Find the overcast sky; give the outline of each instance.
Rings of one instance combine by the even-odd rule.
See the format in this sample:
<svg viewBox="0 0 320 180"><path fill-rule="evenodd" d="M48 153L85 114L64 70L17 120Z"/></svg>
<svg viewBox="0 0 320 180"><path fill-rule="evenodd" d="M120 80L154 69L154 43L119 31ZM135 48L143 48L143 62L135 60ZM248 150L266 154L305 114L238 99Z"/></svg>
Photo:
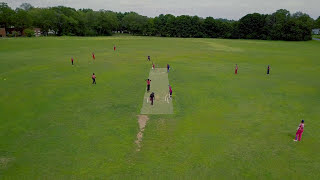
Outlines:
<svg viewBox="0 0 320 180"><path fill-rule="evenodd" d="M96 10L102 9L120 12L134 11L142 15L152 17L160 15L158 14L189 15L197 15L203 17L211 16L215 18L224 18L237 20L247 14L256 12L264 14L270 14L279 9L286 9L293 13L299 11L309 14L312 18L316 18L320 16L320 0L0 0L0 1L8 3L9 6L14 8L19 7L23 2L29 3L36 7L44 7L61 5L71 7L78 9L83 8L90 8Z"/></svg>

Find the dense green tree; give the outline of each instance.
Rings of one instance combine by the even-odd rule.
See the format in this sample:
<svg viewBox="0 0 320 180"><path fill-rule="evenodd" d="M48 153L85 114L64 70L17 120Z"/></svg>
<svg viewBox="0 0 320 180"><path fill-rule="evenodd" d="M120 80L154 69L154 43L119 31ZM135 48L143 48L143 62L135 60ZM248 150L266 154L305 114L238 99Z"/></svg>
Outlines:
<svg viewBox="0 0 320 180"><path fill-rule="evenodd" d="M184 38L188 37L192 37L192 27L191 29L192 22L192 18L191 16L183 15L182 16L178 16L176 19L177 31L177 37L184 37Z"/></svg>
<svg viewBox="0 0 320 180"><path fill-rule="evenodd" d="M216 19L209 17L204 19L197 16L190 16L186 15L176 16L169 14L164 15L162 14L154 18L150 18L138 14L134 12L124 12L126 13L107 11L103 10L97 11L90 9L81 9L77 10L72 8L61 6L46 8L35 8L30 4L24 3L14 11L5 3L0 3L0 27L7 27L13 26L20 32L27 28L40 27L45 36L51 30L57 35L98 36L112 35L112 31L119 31L136 35L158 36L169 37L182 37L186 38L193 37L200 38L204 37L215 38L234 38L257 39L282 40L311 40L311 28L320 28L320 17L316 20L314 20L304 13L298 12L291 15L289 11L281 9L270 15L265 15L257 13L249 14L243 17L238 21L232 21L225 19Z"/></svg>
<svg viewBox="0 0 320 180"><path fill-rule="evenodd" d="M264 29L266 22L266 15L263 15L256 13L252 14L249 14L245 16L239 20L239 28L240 38L253 39L266 39L267 35Z"/></svg>
<svg viewBox="0 0 320 180"><path fill-rule="evenodd" d="M54 29L54 24L53 24L55 16L54 11L50 9L44 8L34 8L30 10L29 13L32 18L33 22L33 27L37 27L42 29L42 31L46 36L48 32L48 31Z"/></svg>
<svg viewBox="0 0 320 180"><path fill-rule="evenodd" d="M145 29L147 26L148 22L148 18L144 16L142 16L134 12L132 12L125 15L122 20L122 24L124 29L133 34L140 35L144 34L142 33L145 32L146 32Z"/></svg>
<svg viewBox="0 0 320 180"><path fill-rule="evenodd" d="M320 28L320 15L314 22L313 28Z"/></svg>
<svg viewBox="0 0 320 180"><path fill-rule="evenodd" d="M204 20L198 17L199 16L194 16L192 17L191 18L191 37L201 38L205 37L204 26Z"/></svg>
<svg viewBox="0 0 320 180"><path fill-rule="evenodd" d="M176 18L176 17L170 14L164 15L162 14L157 17L154 18L154 23L155 33L160 36L167 37L174 37L177 35Z"/></svg>
<svg viewBox="0 0 320 180"><path fill-rule="evenodd" d="M234 21L236 22L231 22L230 25L231 25L231 29L230 34L231 32L231 37L229 38L238 39L240 38L239 25L239 21Z"/></svg>
<svg viewBox="0 0 320 180"><path fill-rule="evenodd" d="M206 35L206 37L212 38L216 38L217 36L215 29L216 26L214 18L211 17L207 17L204 21L203 25L204 27L204 31Z"/></svg>
<svg viewBox="0 0 320 180"><path fill-rule="evenodd" d="M155 29L154 22L154 18L149 18L146 25L145 26L144 31L144 35L149 36L155 36Z"/></svg>
<svg viewBox="0 0 320 180"><path fill-rule="evenodd" d="M214 19L211 17L207 17L204 21L204 32L206 33L206 37L215 38L219 38L217 37L224 38L232 38L233 30L234 29L233 22L224 20L225 19ZM237 26L236 28L238 28Z"/></svg>
<svg viewBox="0 0 320 180"><path fill-rule="evenodd" d="M33 20L29 13L26 11L22 9L18 8L16 11L16 13L14 17L14 27L18 30L22 32L24 29L32 27Z"/></svg>
<svg viewBox="0 0 320 180"><path fill-rule="evenodd" d="M76 10L72 8L61 6L56 7L51 8L54 12L54 16L52 20L53 28L57 33L57 35L76 35L78 31L77 26L78 28L78 21L76 21L76 18L78 14Z"/></svg>
<svg viewBox="0 0 320 180"><path fill-rule="evenodd" d="M164 28L165 30L166 21L165 16L162 14L158 15L160 16L154 18L154 20L155 34L158 36L166 36L166 34Z"/></svg>
<svg viewBox="0 0 320 180"><path fill-rule="evenodd" d="M14 25L15 11L10 8L6 3L1 3L0 1L0 27L9 27L13 25Z"/></svg>
<svg viewBox="0 0 320 180"><path fill-rule="evenodd" d="M311 40L312 38L312 31L313 21L314 21L310 16L306 14L301 12L296 12L298 13L293 14L291 20L289 20L294 22L294 25L286 25L290 27L291 31L289 32L284 32L287 34L292 35L284 40L293 40L302 41Z"/></svg>
<svg viewBox="0 0 320 180"><path fill-rule="evenodd" d="M285 32L284 29L291 17L290 12L284 9L279 9L281 10L278 10L274 13L266 18L266 25L265 29L268 31L268 39L278 40L282 40L286 38Z"/></svg>
<svg viewBox="0 0 320 180"><path fill-rule="evenodd" d="M28 11L34 8L31 4L27 3L23 3L20 5L20 9L22 9L26 11Z"/></svg>

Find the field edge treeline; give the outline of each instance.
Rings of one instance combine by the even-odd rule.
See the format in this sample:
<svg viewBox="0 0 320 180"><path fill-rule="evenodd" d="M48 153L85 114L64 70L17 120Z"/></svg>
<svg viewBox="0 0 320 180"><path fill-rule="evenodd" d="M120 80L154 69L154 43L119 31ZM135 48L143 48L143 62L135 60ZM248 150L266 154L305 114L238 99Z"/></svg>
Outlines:
<svg viewBox="0 0 320 180"><path fill-rule="evenodd" d="M68 36L107 36L116 33L127 33L136 35L170 37L197 38L215 38L238 39L284 40L289 41L304 41L312 39L312 28L320 28L320 16L315 21L307 14L300 12L292 14L287 10L281 9L272 14L260 14L258 13L248 14L237 21L224 19L215 19L211 17L202 18L197 16L190 16L186 15L176 16L169 14L164 15L162 14L153 18L140 15L134 12L127 12L123 13L103 10L95 11L91 9L81 9L77 10L73 8L61 6L44 8L37 8L27 3L23 3L19 8L13 9L5 3L0 3L0 27L7 28L14 28L14 30L22 32L26 29L35 28L40 28L43 35L53 34L59 36L67 35Z"/></svg>

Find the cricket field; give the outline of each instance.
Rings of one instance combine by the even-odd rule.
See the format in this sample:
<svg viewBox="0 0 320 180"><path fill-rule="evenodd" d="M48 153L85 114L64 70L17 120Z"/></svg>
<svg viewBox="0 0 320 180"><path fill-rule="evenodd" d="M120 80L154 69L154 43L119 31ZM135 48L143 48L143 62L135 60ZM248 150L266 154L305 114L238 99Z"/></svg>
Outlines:
<svg viewBox="0 0 320 180"><path fill-rule="evenodd" d="M29 38L8 38L0 39L0 179L172 179L320 179L320 41L296 42L243 40L162 38L153 37L114 36L116 37L51 37ZM151 90L156 92L155 107L147 103L146 80L149 76L157 80L151 81ZM140 130L138 120L139 114L144 114L148 119L142 133L139 151L136 141ZM303 118L305 122L305 127L301 142L293 142L298 125ZM164 69L162 74L151 72L152 61L159 68L165 68L168 63L172 67L167 75ZM174 95L169 101L166 97L169 81ZM96 73L96 85L92 85L91 74ZM237 63L239 68L237 76L233 71ZM271 68L270 75L266 74L268 64ZM96 60L92 59L91 52L95 52ZM71 65L70 57L74 57L74 66ZM151 56L151 62L147 61L147 56ZM117 49L113 50L115 44Z"/></svg>

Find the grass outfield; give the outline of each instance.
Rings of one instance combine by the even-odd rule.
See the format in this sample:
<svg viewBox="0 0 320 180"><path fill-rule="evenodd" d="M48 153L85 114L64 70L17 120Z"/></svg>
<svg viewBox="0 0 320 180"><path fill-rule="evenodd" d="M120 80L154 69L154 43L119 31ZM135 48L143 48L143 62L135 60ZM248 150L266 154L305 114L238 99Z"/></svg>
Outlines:
<svg viewBox="0 0 320 180"><path fill-rule="evenodd" d="M227 179L320 179L320 173L320 81L320 56L318 52L320 45L319 41L296 42L239 40L127 37L101 37L85 38L77 37L0 39L0 178L21 179L82 179L109 178L124 179L141 177L148 179L152 178ZM173 89L173 104L174 114L166 115L149 115L149 120L144 132L141 151L137 153L135 141L139 128L137 117L141 112L147 79L152 65L146 61L149 54L154 62L163 68L168 62L174 70L169 73L169 81ZM301 119L305 119L305 130L301 142L292 142L296 129ZM91 75L94 71L97 77L97 84L92 86ZM269 63L271 67L271 74L266 76L266 68ZM92 64L91 51L96 53L96 61ZM239 75L234 74L235 63L239 66ZM75 58L75 65L71 67L70 56ZM113 52L113 44L117 44L117 51Z"/></svg>

